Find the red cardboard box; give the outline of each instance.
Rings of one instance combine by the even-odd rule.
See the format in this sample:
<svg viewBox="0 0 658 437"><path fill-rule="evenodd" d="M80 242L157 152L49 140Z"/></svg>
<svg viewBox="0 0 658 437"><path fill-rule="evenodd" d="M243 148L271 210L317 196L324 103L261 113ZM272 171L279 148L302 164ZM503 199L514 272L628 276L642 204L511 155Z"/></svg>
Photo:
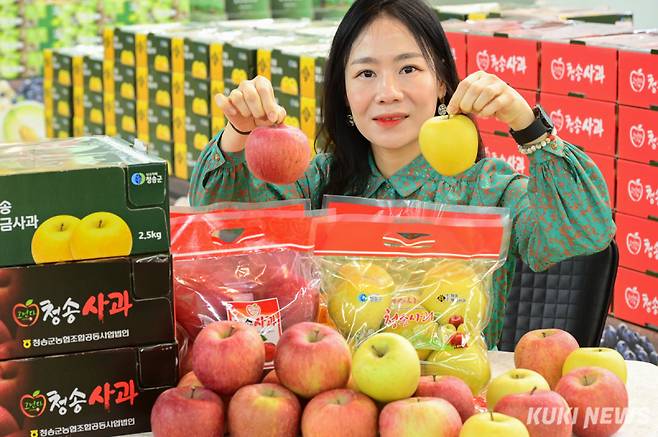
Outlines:
<svg viewBox="0 0 658 437"><path fill-rule="evenodd" d="M614 103L567 96L563 96L541 92L539 98L542 106L550 116L560 137L571 143L580 147L586 151L611 156L615 156L616 136L616 107Z"/></svg>
<svg viewBox="0 0 658 437"><path fill-rule="evenodd" d="M617 237L620 255L620 265L632 269L642 272L653 272L658 274L658 221L635 217L621 213L616 213Z"/></svg>
<svg viewBox="0 0 658 437"><path fill-rule="evenodd" d="M451 48L452 54L455 61L459 78L462 79L466 77L467 68L466 34L462 32L445 32Z"/></svg>
<svg viewBox="0 0 658 437"><path fill-rule="evenodd" d="M580 44L552 42L541 42L541 72L540 76L542 92L549 92L559 94L573 94L587 98L615 102L617 95L617 51L611 48L595 47Z"/></svg>
<svg viewBox="0 0 658 437"><path fill-rule="evenodd" d="M529 160L526 155L520 153L514 140L510 137L503 136L485 133L481 133L482 139L485 146L485 150L486 156L500 159L511 165L513 169L519 173L526 175L529 175Z"/></svg>
<svg viewBox="0 0 658 437"><path fill-rule="evenodd" d="M627 106L619 105L618 117L618 154L619 158L646 163L654 162L658 162L658 111L655 111Z"/></svg>
<svg viewBox="0 0 658 437"><path fill-rule="evenodd" d="M499 121L493 117L488 119L476 117L478 127L481 132L492 133L503 133L508 136L509 128L505 123ZM538 97L537 92L528 90L519 89L518 91L525 99L529 103L532 108L537 104Z"/></svg>
<svg viewBox="0 0 658 437"><path fill-rule="evenodd" d="M617 165L618 184L617 199L617 210L620 212L645 218L651 216L658 217L658 167L619 159Z"/></svg>
<svg viewBox="0 0 658 437"><path fill-rule="evenodd" d="M615 205L616 174L615 167L615 158L611 156L602 155L594 153L588 153L588 155L595 163L601 172L605 180L608 189L609 199L609 204L613 209Z"/></svg>
<svg viewBox="0 0 658 437"><path fill-rule="evenodd" d="M658 278L621 267L619 267L617 274L613 298L614 306L614 313L615 317L643 326L650 325L654 327L658 326Z"/></svg>

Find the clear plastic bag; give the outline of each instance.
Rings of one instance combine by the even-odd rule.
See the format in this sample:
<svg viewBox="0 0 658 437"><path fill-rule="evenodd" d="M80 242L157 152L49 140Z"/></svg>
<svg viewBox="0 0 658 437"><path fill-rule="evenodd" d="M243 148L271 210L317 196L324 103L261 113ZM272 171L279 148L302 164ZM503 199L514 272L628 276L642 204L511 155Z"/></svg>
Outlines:
<svg viewBox="0 0 658 437"><path fill-rule="evenodd" d="M322 272L322 292L330 319L354 348L377 332L394 332L406 337L416 348L424 374L457 376L464 380L476 395L489 382L490 371L486 353L487 349L482 333L489 320L491 308L492 273L503 264L506 258L511 224L508 210L503 208L479 208L442 205L413 201L393 201L334 196L326 196L324 205L337 213L316 222L315 252Z"/></svg>
<svg viewBox="0 0 658 437"><path fill-rule="evenodd" d="M272 360L278 339L284 330L298 322L317 320L319 304L319 272L313 259L311 230L312 214L305 210L296 206L250 210L172 215L172 247L176 320L193 341L204 326L218 320L236 320L253 325L259 330L265 342L267 363Z"/></svg>

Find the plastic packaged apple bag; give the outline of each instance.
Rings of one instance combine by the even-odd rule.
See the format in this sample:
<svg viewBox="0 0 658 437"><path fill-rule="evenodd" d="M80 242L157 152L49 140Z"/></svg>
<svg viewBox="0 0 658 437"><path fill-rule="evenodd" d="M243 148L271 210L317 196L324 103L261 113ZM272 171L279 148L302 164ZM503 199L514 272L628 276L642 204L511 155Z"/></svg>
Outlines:
<svg viewBox="0 0 658 437"><path fill-rule="evenodd" d="M306 211L261 209L232 212L172 216L172 244L175 308L177 321L193 341L204 326L218 320L235 320L253 325L259 330L266 344L266 361L271 362L279 338L284 330L295 323L317 320L319 300L319 273L312 255L313 241L311 233L312 212Z"/></svg>
<svg viewBox="0 0 658 437"><path fill-rule="evenodd" d="M482 333L489 320L491 308L492 273L504 263L509 242L510 222L508 209L459 207L412 201L385 201L366 199L331 197L325 200L325 206L336 211L336 215L316 222L316 252L322 272L322 291L331 320L352 346L356 347L365 339L378 332L394 332L407 338L414 346L420 359L424 374L451 375L462 378L476 395L487 383L491 375Z"/></svg>

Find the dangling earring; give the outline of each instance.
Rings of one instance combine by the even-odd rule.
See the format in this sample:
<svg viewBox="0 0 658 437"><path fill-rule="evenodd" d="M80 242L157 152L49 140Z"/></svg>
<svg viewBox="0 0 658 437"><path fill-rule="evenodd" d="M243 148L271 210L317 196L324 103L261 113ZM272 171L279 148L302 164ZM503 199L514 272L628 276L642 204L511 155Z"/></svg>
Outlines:
<svg viewBox="0 0 658 437"><path fill-rule="evenodd" d="M354 122L352 114L348 114L347 117L347 124L352 127L354 127L355 126L355 122Z"/></svg>
<svg viewBox="0 0 658 437"><path fill-rule="evenodd" d="M440 104L437 109L437 115L441 116L445 116L448 115L447 107L444 103L440 103Z"/></svg>

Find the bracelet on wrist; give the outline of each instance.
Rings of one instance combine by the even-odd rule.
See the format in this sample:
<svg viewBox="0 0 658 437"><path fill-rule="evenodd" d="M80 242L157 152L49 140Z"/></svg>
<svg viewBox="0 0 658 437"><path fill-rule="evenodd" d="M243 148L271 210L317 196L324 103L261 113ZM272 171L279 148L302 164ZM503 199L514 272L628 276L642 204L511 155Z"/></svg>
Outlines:
<svg viewBox="0 0 658 437"><path fill-rule="evenodd" d="M520 153L525 155L529 155L537 151L543 149L547 145L552 142L556 140L556 136L551 132L546 138L539 142L528 145L523 145L525 146L519 145L518 148Z"/></svg>
<svg viewBox="0 0 658 437"><path fill-rule="evenodd" d="M239 134L244 136L248 136L252 131L242 131L238 129L229 121L229 124L235 132Z"/></svg>

